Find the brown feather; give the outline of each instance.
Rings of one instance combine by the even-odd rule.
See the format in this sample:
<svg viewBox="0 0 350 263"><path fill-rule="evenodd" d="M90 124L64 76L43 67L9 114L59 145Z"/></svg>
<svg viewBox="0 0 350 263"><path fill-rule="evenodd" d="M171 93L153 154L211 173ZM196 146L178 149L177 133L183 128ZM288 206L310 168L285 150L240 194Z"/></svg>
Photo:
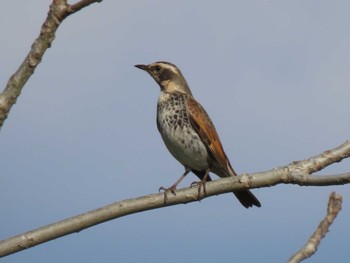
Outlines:
<svg viewBox="0 0 350 263"><path fill-rule="evenodd" d="M237 175L233 169L226 154L225 153L217 132L210 118L204 109L193 97L189 96L187 103L190 121L192 125L207 148L209 155L213 158L210 170L215 173L221 177L237 176ZM248 208L254 206L261 207L259 200L248 190L242 190L240 191L233 192L238 199L244 207Z"/></svg>
<svg viewBox="0 0 350 263"><path fill-rule="evenodd" d="M208 115L204 109L194 98L189 96L187 106L188 106L189 118L192 125L200 137L203 141L207 148L209 153L213 158L214 163L213 164L214 166L218 164L226 172L225 177L236 175L231 166L227 157L225 153L217 132L213 124ZM219 176L224 176L223 174L219 174ZM232 172L228 170L231 168Z"/></svg>

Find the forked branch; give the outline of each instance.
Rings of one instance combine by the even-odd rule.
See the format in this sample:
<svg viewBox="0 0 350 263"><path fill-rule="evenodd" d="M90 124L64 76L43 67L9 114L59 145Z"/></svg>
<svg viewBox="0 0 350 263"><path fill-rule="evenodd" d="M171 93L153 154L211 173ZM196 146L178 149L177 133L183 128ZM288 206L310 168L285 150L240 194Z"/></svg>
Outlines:
<svg viewBox="0 0 350 263"><path fill-rule="evenodd" d="M10 78L4 90L0 95L0 128L1 128L12 107L16 102L24 86L33 73L36 68L41 61L46 51L51 45L55 37L56 31L63 20L70 15L93 3L100 2L103 0L82 0L74 4L69 5L66 0L53 0L46 19L41 28L40 34L34 42L28 54L18 69Z"/></svg>
<svg viewBox="0 0 350 263"><path fill-rule="evenodd" d="M63 220L59 222L36 229L10 238L6 240L0 241L0 257L8 255L63 236L80 231L98 224L114 219L128 215L154 209L197 201L198 193L197 188L187 188L176 191L176 195L168 195L168 201L164 204L164 193L153 194L132 199L123 200L89 212ZM350 173L335 175L322 176L318 175L312 175L309 173L319 171L333 163L339 162L350 156L350 142L348 141L338 147L305 160L294 162L288 165L270 170L270 171L252 174L244 174L240 176L221 179L206 183L206 194L203 198L249 188L254 188L267 187L279 184L295 184L307 186L341 185L350 183Z"/></svg>

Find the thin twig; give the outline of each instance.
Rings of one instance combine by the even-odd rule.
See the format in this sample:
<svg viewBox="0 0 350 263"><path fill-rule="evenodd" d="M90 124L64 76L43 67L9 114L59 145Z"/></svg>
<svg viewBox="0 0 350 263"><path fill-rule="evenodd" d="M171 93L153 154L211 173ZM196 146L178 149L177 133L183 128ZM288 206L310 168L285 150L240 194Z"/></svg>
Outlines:
<svg viewBox="0 0 350 263"><path fill-rule="evenodd" d="M71 4L69 7L70 13L73 13L78 11L81 10L81 9L86 7L91 4L99 2L101 2L104 0L82 0L74 4Z"/></svg>
<svg viewBox="0 0 350 263"><path fill-rule="evenodd" d="M327 214L325 218L321 221L318 227L303 247L289 259L288 263L297 263L311 256L316 252L319 245L321 241L329 230L330 225L331 225L340 211L342 207L342 196L333 192L329 195L329 200L327 210Z"/></svg>

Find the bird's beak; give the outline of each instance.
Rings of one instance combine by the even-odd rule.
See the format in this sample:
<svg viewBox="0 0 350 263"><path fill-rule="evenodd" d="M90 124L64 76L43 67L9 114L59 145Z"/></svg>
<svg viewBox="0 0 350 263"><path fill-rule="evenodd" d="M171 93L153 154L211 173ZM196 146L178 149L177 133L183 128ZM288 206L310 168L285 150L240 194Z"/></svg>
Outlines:
<svg viewBox="0 0 350 263"><path fill-rule="evenodd" d="M139 69L147 71L148 66L147 65L139 64L134 66L138 68L139 68Z"/></svg>

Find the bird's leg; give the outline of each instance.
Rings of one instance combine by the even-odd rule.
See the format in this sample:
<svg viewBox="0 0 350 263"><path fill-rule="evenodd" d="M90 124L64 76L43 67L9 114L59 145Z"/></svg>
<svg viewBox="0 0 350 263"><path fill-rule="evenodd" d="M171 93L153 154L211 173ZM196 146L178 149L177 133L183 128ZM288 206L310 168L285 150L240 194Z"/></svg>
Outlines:
<svg viewBox="0 0 350 263"><path fill-rule="evenodd" d="M177 186L185 177L191 170L189 168L185 167L185 171L183 175L170 187L168 188L166 188L162 186L159 189L159 191L164 191L164 201L166 204L168 200L167 196L167 192L170 192L174 195L176 195L176 193L175 191Z"/></svg>
<svg viewBox="0 0 350 263"><path fill-rule="evenodd" d="M205 172L204 176L203 177L200 182L192 182L190 186L191 187L198 185L198 200L200 200L200 195L202 187L203 189L203 194L206 195L206 190L205 185L207 181L208 176L210 171L209 167Z"/></svg>

